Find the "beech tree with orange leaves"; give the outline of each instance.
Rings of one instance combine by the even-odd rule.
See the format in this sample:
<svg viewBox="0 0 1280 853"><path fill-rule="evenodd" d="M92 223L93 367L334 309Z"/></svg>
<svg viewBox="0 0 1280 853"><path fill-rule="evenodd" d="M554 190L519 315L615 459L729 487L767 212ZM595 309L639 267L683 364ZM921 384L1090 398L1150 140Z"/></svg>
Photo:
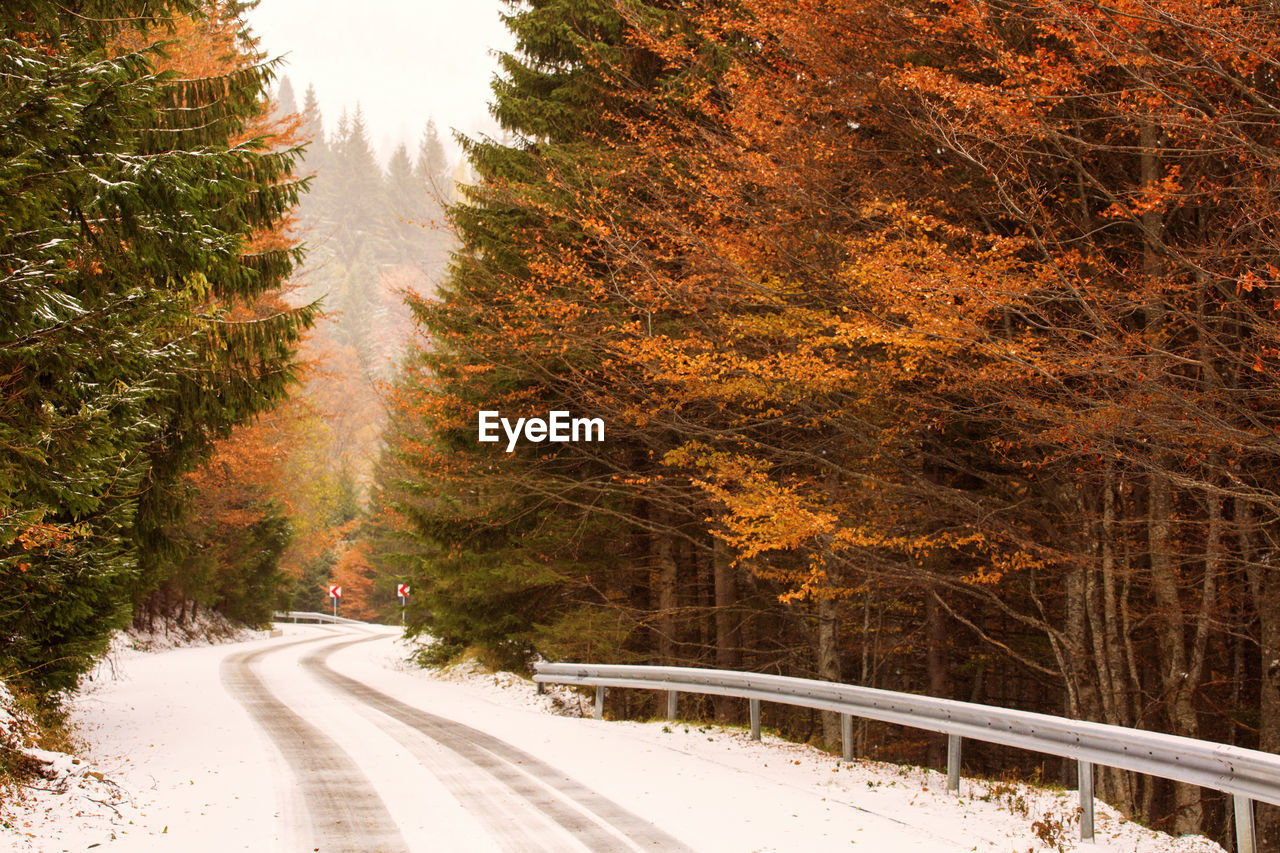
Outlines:
<svg viewBox="0 0 1280 853"><path fill-rule="evenodd" d="M888 376L866 398L904 444L833 458L835 488L852 474L866 482L871 459L893 459L894 476L875 484L879 519L859 527L859 503L829 503L817 478L785 501L776 461L732 462L727 481L712 485L740 519L738 544L757 549L770 538L795 551L794 521L808 519L813 534L829 536L848 566L888 573L923 588L953 623L1063 686L1068 713L1229 741L1256 736L1230 708L1257 701L1262 745L1272 743L1265 546L1274 460L1267 358L1276 351L1275 305L1266 292L1274 264L1275 103L1270 94L1276 21L1266 10L1164 4L1119 10L955 4L942 10L827 3L801 11L760 3L745 21L710 15L710 29L779 48L732 90L748 93L723 112L738 128L716 173L790 176L774 182L799 211L825 219L815 240L794 220L763 245L786 249L766 262L802 260L781 279L844 281L846 352L806 330L768 351L770 358L817 345L830 358L814 374L828 377L868 356ZM1202 791L1175 785L1168 801L1158 783L1112 774L1106 788L1118 802L1184 832L1206 828ZM981 625L963 602L1034 631L1044 643L1028 654ZM825 262L796 249L795 238L828 251ZM727 257L762 258L748 246ZM883 65L866 44L883 46Z"/></svg>
<svg viewBox="0 0 1280 853"><path fill-rule="evenodd" d="M744 0L737 4L591 4L585 17L554 3L533 3L512 22L531 64L510 59L497 114L525 137L514 145L476 144L470 152L485 181L453 213L465 240L443 299L418 306L431 346L401 398L401 510L420 539L421 628L441 631L454 645L507 643L556 655L756 667L1003 704L1276 749L1274 534L1276 299L1276 12L1219 3L1043 4ZM1104 795L1132 813L1182 832L1223 832L1229 819L1221 801L1192 788L1107 772ZM479 408L520 417L562 408L606 419L608 447L523 445L510 455L475 441Z"/></svg>
<svg viewBox="0 0 1280 853"><path fill-rule="evenodd" d="M763 363L743 370L742 351L724 332L709 342L691 334L665 365L701 391L712 377L768 377L772 393L781 386L764 368L817 351L811 375L838 384L839 407L812 421L833 426L839 449L762 434L746 452L691 448L675 461L700 463L740 550L808 552L811 569L795 578L800 595L838 596L863 576L892 579L923 596L929 689L952 693L940 662L938 616L1064 688L1063 710L1077 715L1233 741L1254 736L1231 712L1252 692L1268 732L1266 560L1259 560L1272 493L1267 359L1277 339L1265 272L1273 267L1275 105L1268 95L1275 17L1258 9L1142 6L1121 10L955 4L944 9L820 2L802 10L758 2L741 18L715 11L700 18L710 40L754 45L723 79L727 106L705 101L728 136L715 137L704 120L655 161L708 164L694 194L715 202L700 217L679 219L686 201L677 198L649 224L674 223L662 245L683 247L698 232L726 263L696 266L730 271L777 306L803 299L809 312L762 348ZM1107 793L1152 820L1166 815L1178 832L1204 829L1202 794L1113 774ZM814 384L775 413L805 411L832 389ZM668 61L699 62L698 55L673 38ZM1236 675L1206 685L1214 659ZM704 223L729 222L736 208L742 218L714 237ZM1264 654L1249 664L1242 636ZM1009 642L1027 631L1040 638L1036 645ZM856 364L874 372L856 382Z"/></svg>
<svg viewBox="0 0 1280 853"><path fill-rule="evenodd" d="M977 401L1020 425L1026 436L1010 448L1036 468L1039 494L1063 540L1061 610L1049 639L1079 714L1110 721L1279 748L1271 599L1265 519L1275 507L1275 397L1270 365L1280 338L1275 301L1265 292L1276 282L1275 198L1277 103L1273 92L1278 20L1271 10L1227 4L1140 3L1109 9L1050 3L1038 8L966 5L920 23L923 32L954 55L947 65L906 64L894 78L902 94L900 115L986 190L985 213L1000 230L1027 241L1026 255L1041 267L1040 284L1009 306L1028 352L1001 352L1003 363L1028 363L1014 397L1009 384L973 383ZM1206 827L1202 791L1177 784L1171 806L1174 830L1193 833ZM1116 775L1108 788L1119 800L1151 811L1152 792ZM1231 710L1255 702L1259 730ZM1276 832L1275 814L1262 818L1268 834Z"/></svg>

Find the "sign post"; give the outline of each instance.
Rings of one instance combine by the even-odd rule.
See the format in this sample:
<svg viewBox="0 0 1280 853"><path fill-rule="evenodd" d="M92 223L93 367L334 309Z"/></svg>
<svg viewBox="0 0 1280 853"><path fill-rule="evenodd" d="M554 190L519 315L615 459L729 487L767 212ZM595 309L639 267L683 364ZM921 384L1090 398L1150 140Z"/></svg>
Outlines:
<svg viewBox="0 0 1280 853"><path fill-rule="evenodd" d="M405 613L404 609L406 605L408 597L410 593L410 587L406 584L399 584L397 588L397 594L399 599L400 609L400 618L402 628L405 623Z"/></svg>
<svg viewBox="0 0 1280 853"><path fill-rule="evenodd" d="M329 595L332 601L333 611L333 615L336 619L338 615L338 604L342 594L342 587L339 585L330 585L328 588Z"/></svg>

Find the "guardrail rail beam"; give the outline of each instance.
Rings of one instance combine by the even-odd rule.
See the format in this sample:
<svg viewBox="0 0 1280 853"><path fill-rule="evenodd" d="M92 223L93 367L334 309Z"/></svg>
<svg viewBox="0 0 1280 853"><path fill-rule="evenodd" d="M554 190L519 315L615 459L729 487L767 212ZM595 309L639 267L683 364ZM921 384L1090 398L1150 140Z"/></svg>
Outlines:
<svg viewBox="0 0 1280 853"><path fill-rule="evenodd" d="M744 698L750 701L751 739L760 740L760 702L767 701L842 714L842 751L848 759L852 748L852 717L947 734L948 738L947 789L957 791L959 787L962 740L968 738L1076 760L1079 783L1081 836L1086 842L1094 836L1093 787L1094 765L1117 768L1225 792L1233 796L1238 853L1258 853L1252 811L1255 800L1280 806L1280 755L1210 741L1057 716L845 684L768 674L683 667L565 663L539 663L534 680L596 687L595 717L602 720L605 687L619 687L668 691L669 704L677 692Z"/></svg>

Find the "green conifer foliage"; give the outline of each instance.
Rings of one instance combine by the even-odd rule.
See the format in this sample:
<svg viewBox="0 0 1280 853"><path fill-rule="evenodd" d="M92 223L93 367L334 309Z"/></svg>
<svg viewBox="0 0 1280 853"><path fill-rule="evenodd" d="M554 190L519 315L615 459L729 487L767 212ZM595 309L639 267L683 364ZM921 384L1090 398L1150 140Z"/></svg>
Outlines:
<svg viewBox="0 0 1280 853"><path fill-rule="evenodd" d="M418 247L422 244L424 204L427 198L424 187L418 183L406 145L400 144L393 153L387 167L386 180L386 192L391 256L404 263L413 263L419 259Z"/></svg>
<svg viewBox="0 0 1280 853"><path fill-rule="evenodd" d="M434 121L429 119L420 140L417 155L414 165L415 177L421 187L425 188L429 196L446 201L451 190L449 185L450 167L445 149Z"/></svg>
<svg viewBox="0 0 1280 853"><path fill-rule="evenodd" d="M504 76L494 83L496 116L515 141L468 140L464 147L480 179L449 212L462 240L439 301L419 301L415 308L431 342L408 369L389 443L398 460L384 467L383 496L417 542L404 550L415 564L409 629L438 636L446 649L478 644L510 663L572 620L577 642L621 645L638 622L631 616L648 607L645 583L643 508L614 478L624 473L643 477L652 457L635 431L609 435L607 445L524 445L511 454L476 442L477 411L496 408L512 418L592 405L583 389L608 384L603 330L636 320L641 308L573 281L550 281L542 275L541 257L592 255L578 218L577 200L563 186L576 175L608 182L614 118L628 107L615 93L619 79L644 90L658 79L663 66L643 50L621 47L627 24L614 3L601 0L534 0L507 17L519 51L501 58ZM653 14L646 4L629 4L629 14Z"/></svg>
<svg viewBox="0 0 1280 853"><path fill-rule="evenodd" d="M361 258L362 253L377 254L383 251L389 239L386 226L383 176L373 151L359 105L352 116L342 115L331 143L331 166L325 177L327 198L326 218L331 222L330 239L335 256L340 263L349 265Z"/></svg>
<svg viewBox="0 0 1280 853"><path fill-rule="evenodd" d="M254 62L216 79L186 79L155 71L156 46L121 54L111 44L124 25L162 36L168 16L200 14L196 3L98 2L8 2L0 13L0 445L0 666L49 692L69 688L130 612L130 594L144 591L158 579L158 569L139 555L160 553L166 485L207 451L211 439L281 396L289 381L291 352L312 311L286 311L274 317L231 323L227 310L277 286L299 257L294 250L249 253L249 237L283 217L302 188L289 177L296 151L274 152L254 138L231 144L261 107L262 92L274 73L269 63Z"/></svg>

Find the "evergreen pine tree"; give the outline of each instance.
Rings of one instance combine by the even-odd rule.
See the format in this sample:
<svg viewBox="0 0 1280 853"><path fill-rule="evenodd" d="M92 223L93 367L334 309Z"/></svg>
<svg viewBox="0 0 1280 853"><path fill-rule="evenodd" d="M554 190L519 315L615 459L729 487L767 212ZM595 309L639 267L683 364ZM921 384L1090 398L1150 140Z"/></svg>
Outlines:
<svg viewBox="0 0 1280 853"><path fill-rule="evenodd" d="M602 0L536 0L507 18L521 52L500 57L505 76L495 83L495 113L511 141L467 141L466 151L479 180L450 211L462 241L439 302L419 301L415 308L433 343L410 366L395 418L409 433L391 437L404 480L383 490L418 539L411 630L430 632L448 646L480 645L513 663L538 643L587 643L615 658L644 653L635 615L648 608L646 543L653 523L642 518L645 508L612 484L614 475L646 476L652 447L640 433L610 438L606 448L568 445L521 447L511 454L476 441L477 411L498 408L507 417L543 415L552 410L582 411L584 384L609 384L605 353L595 331L638 320L644 310L573 281L543 278L544 257L592 255L572 196L562 185L579 171L609 180L600 164L610 156L615 116L629 108L614 92L618 79L644 90L656 82L664 64L643 50L622 46L626 22L613 3ZM430 145L419 164L432 162Z"/></svg>
<svg viewBox="0 0 1280 853"><path fill-rule="evenodd" d="M276 232L291 211L304 185L292 176L299 149L292 147L277 151L273 121L264 113L266 92L274 77L274 64L265 62L240 20L241 6L212 6L193 22L185 49L194 52L224 50L221 74L184 81L180 104L199 103L202 97L217 103L220 89L231 93L227 122L212 135L202 126L199 139L174 138L169 145L199 144L228 152L236 166L213 178L225 198L206 214L223 236L226 257L218 267L195 267L191 274L202 275L208 289L198 319L204 329L194 339L194 357L187 370L174 377L152 401L153 417L162 429L147 447L148 471L133 528L140 575L134 595L152 612L169 597L156 587L180 579L181 553L174 547L172 525L181 519L184 503L180 478L211 454L215 441L282 400L295 380L293 357L303 332L311 325L317 306L289 310L276 293L302 256L299 248ZM181 63L181 54L171 47L169 62Z"/></svg>
<svg viewBox="0 0 1280 853"><path fill-rule="evenodd" d="M429 119L420 140L414 166L414 174L417 181L427 195L441 203L452 201L452 188L450 184L450 167L444 147L433 119Z"/></svg>
<svg viewBox="0 0 1280 853"><path fill-rule="evenodd" d="M406 146L402 144L395 149L388 164L385 187L386 208L391 255L397 262L415 264L421 261L426 240L423 217L427 199L424 189L418 181Z"/></svg>
<svg viewBox="0 0 1280 853"><path fill-rule="evenodd" d="M278 398L289 378L289 358L309 310L231 325L228 309L278 285L299 256L288 248L250 251L250 236L283 216L301 189L288 175L296 152L270 152L262 139L244 138L273 68L255 59L215 78L195 79L155 72L162 55L146 33L163 33L173 17L200 13L194 3L120 0L87 4L8 3L0 12L0 242L6 273L0 283L0 437L7 451L0 460L0 666L49 693L69 688L130 613L130 592L140 596L158 577L145 563L168 511L160 494L179 472L199 458L214 434ZM117 38L138 41L138 50L113 50Z"/></svg>
<svg viewBox="0 0 1280 853"><path fill-rule="evenodd" d="M331 156L323 125L323 119L314 85L309 84L304 95L299 134L306 147L297 169L298 173L311 178L309 192L299 200L298 215L310 248L310 255L313 262L320 263L331 255L321 223L330 204L331 188L328 173ZM316 285L316 295L324 291Z"/></svg>
<svg viewBox="0 0 1280 853"><path fill-rule="evenodd" d="M284 116L292 115L298 111L294 88L289 77L284 75L277 89L275 101L279 113Z"/></svg>
<svg viewBox="0 0 1280 853"><path fill-rule="evenodd" d="M331 147L332 160L329 172L331 182L326 215L330 228L329 237L335 257L343 264L352 264L365 252L371 256L382 251L388 242L385 209L385 196L383 176L369 141L362 111L358 105L352 116L344 112L340 119Z"/></svg>

